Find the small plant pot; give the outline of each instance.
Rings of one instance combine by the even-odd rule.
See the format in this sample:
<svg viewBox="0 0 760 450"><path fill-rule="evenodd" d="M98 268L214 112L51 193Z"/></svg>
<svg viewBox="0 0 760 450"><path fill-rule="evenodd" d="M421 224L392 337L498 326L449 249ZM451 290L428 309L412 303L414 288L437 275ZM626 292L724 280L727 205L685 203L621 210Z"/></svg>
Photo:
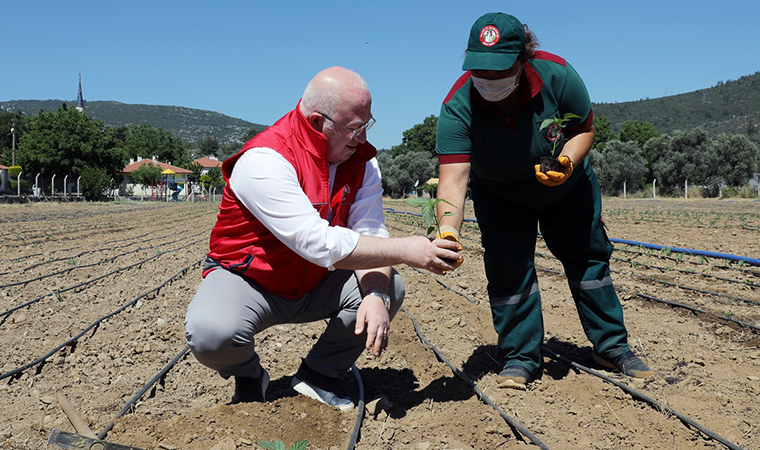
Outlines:
<svg viewBox="0 0 760 450"><path fill-rule="evenodd" d="M549 171L562 172L563 167L556 158L550 157L540 157L540 170L542 173L546 173Z"/></svg>
<svg viewBox="0 0 760 450"><path fill-rule="evenodd" d="M463 260L464 259L455 260L447 258L441 258L442 260L451 264L458 268L462 264ZM435 238L433 237L428 237L428 238L431 242L435 240ZM454 251L458 253L458 250L452 250Z"/></svg>

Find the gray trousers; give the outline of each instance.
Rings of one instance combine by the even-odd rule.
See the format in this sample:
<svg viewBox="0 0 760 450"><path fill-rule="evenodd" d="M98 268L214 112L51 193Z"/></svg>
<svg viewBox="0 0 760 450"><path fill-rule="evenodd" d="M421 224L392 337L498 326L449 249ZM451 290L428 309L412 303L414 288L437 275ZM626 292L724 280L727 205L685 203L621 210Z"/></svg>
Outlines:
<svg viewBox="0 0 760 450"><path fill-rule="evenodd" d="M287 323L304 323L327 319L327 328L306 357L306 362L311 369L330 377L336 377L350 368L365 348L367 331L358 336L354 333L357 312L363 297L353 271L343 270L334 270L315 288L297 300L291 300L271 294L249 279L220 268L208 273L188 308L185 319L185 329L186 339L193 354L200 363L218 372L225 379L231 376L259 377L261 373L260 357L255 351L254 336L270 326ZM394 317L403 302L405 292L404 283L395 268L392 273L389 289L391 300L390 319Z"/></svg>

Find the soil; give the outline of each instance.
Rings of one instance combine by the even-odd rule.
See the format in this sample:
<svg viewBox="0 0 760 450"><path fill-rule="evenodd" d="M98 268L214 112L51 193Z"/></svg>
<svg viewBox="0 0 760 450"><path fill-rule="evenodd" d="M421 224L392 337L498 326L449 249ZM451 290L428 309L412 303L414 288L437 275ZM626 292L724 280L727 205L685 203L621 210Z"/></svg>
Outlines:
<svg viewBox="0 0 760 450"><path fill-rule="evenodd" d="M548 173L546 172L551 171L562 172L563 166L559 162L557 158L549 157L540 157L540 171L543 173Z"/></svg>
<svg viewBox="0 0 760 450"><path fill-rule="evenodd" d="M653 382L636 381L595 366L561 268L539 238L536 248L546 334L544 347L652 398L653 405L599 377L546 355L543 376L523 391L496 388L497 358L477 226L468 222L463 229L464 265L442 277L403 266L397 268L407 284L405 308L393 321L390 349L379 359L364 353L356 363L368 407L355 449L522 449L536 446L509 423L519 423L548 449L714 449L733 443L733 448L760 449L760 338L760 266L618 243L611 263L633 348L658 374ZM337 450L348 447L358 412L339 412L295 393L289 383L299 363L325 327L322 323L276 326L257 335L257 349L272 378L267 403L229 404L234 384L200 365L185 349L183 322L185 310L200 283L200 266L217 210L216 204L129 203L59 204L0 205L0 418L0 449L45 449L52 429L75 431L55 398L63 393L94 432L105 434L106 441L148 449L253 449L261 441L309 441L307 449ZM612 199L603 201L610 238L757 258L760 254L760 201ZM425 233L423 224L403 201L388 200L386 221L393 236ZM344 375L346 389L359 399L359 386L352 371ZM424 336L457 370L443 363L415 331L415 322ZM178 355L177 362L140 396L136 395ZM707 434L679 419L677 413L702 426ZM460 375L474 382L481 394L477 394ZM511 420L484 402L487 398ZM388 401L384 408L377 408L377 398Z"/></svg>

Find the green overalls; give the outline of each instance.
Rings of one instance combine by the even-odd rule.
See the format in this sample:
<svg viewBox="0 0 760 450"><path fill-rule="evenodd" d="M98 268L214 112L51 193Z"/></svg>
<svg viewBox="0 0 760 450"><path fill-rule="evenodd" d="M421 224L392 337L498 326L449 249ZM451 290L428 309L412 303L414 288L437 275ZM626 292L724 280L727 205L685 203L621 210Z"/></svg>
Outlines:
<svg viewBox="0 0 760 450"><path fill-rule="evenodd" d="M596 353L611 358L629 351L622 309L610 277L609 259L613 249L601 222L601 195L596 177L587 160L578 165L569 180L560 186L548 187L536 181L533 167L541 156L551 156L553 144L546 130L538 130L545 119L562 116L569 112L582 117L567 123L564 133L589 129L593 116L585 85L572 67L559 57L543 52L536 52L535 58L525 65L520 83L520 99L511 117L505 116L483 100L472 86L468 73L462 76L444 101L438 123L437 148L440 163L471 162L470 190L485 252L484 260L494 326L499 336L498 343L504 366L522 366L535 373L541 364L540 349L544 335L540 295L534 263L536 236L539 228L550 251L562 262L583 328ZM559 145L554 156L562 150Z"/></svg>

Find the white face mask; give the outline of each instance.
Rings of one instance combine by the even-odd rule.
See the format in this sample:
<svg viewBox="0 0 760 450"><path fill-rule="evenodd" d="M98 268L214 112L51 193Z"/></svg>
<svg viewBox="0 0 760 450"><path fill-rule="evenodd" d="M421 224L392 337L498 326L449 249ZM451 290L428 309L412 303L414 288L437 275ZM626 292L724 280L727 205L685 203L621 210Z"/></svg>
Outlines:
<svg viewBox="0 0 760 450"><path fill-rule="evenodd" d="M511 77L496 79L486 79L473 76L471 77L473 84L483 98L488 101L493 102L497 102L502 100L509 96L514 91L518 85L518 77L520 74L519 72Z"/></svg>

